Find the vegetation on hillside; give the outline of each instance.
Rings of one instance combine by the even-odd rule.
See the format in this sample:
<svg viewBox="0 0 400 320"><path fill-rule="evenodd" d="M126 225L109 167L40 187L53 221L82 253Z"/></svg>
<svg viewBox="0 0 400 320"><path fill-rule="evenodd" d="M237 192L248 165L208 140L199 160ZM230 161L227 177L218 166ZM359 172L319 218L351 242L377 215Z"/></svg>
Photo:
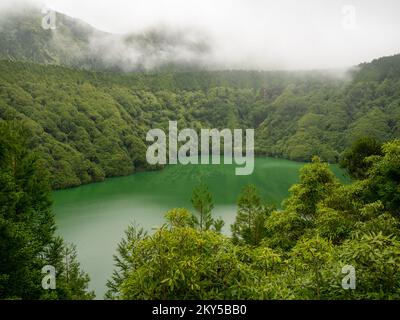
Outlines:
<svg viewBox="0 0 400 320"><path fill-rule="evenodd" d="M26 1L22 3L16 3L9 7L2 8L0 15L0 58L12 61L28 61L36 63L67 66L80 69L116 71L136 71L140 70L177 68L181 69L197 69L201 66L207 65L206 57L210 49L209 44L204 40L202 35L190 30L183 31L175 28L157 27L126 34L115 34L101 31L80 20L55 11L43 11L42 7Z"/></svg>
<svg viewBox="0 0 400 320"><path fill-rule="evenodd" d="M51 187L58 189L102 180L106 177L126 175L138 170L149 169L145 158L146 148L145 136L150 128L167 129L169 120L177 120L179 128L256 128L256 150L258 154L287 158L292 160L309 161L315 154L325 161L337 162L342 152L356 140L363 137L370 137L381 143L400 136L400 77L391 71L398 69L398 56L383 58L382 67L378 60L370 64L362 65L359 71L354 72L352 81L336 80L314 72L306 73L232 71L153 72L124 74L81 71L55 66L46 66L28 63L0 61L0 120L22 120L30 135L29 148L42 154L52 176Z"/></svg>
<svg viewBox="0 0 400 320"><path fill-rule="evenodd" d="M0 123L0 299L28 299L32 300L43 299L90 299L94 297L94 293L88 291L89 276L81 270L76 258L76 252L75 247L67 244L60 238L55 235L55 225L54 218L51 208L49 175L42 160L35 154L28 150L26 146L26 132L15 122L9 123ZM41 269L48 265L54 266L56 273L56 290L42 290L42 280L45 276Z"/></svg>
<svg viewBox="0 0 400 320"><path fill-rule="evenodd" d="M129 226L115 256L116 268L108 284L107 299L400 299L400 63L400 55L382 58L360 65L342 78L319 72L205 71L170 64L149 72L120 73L121 60L114 65L106 63L108 51L90 52L94 40L112 39L146 54L142 58L158 59L157 53L167 44L169 57L176 47L186 49L180 35L156 32L117 39L58 13L57 32L42 32L40 12L28 10L0 18L0 130L0 299L93 299L94 293L88 290L89 276L80 268L75 247L56 235L50 197L51 190L77 186L139 171L158 169L146 162L146 132L154 127L167 130L169 120L178 121L179 128L231 128L255 128L256 154L309 162L300 171L300 182L290 187L290 195L279 210L264 200L255 186L246 186L238 197L236 221L231 225L231 237L220 234L225 221L213 217L213 196L203 183L194 189L191 201L194 209L174 208L166 212L166 224L151 234L136 226ZM339 162L354 180L351 184L341 184L330 170L327 162ZM42 288L43 268L46 264L56 268L56 289L47 291ZM356 274L356 289L342 289L343 269L346 265L354 267ZM189 47L206 51L206 45L201 43Z"/></svg>
<svg viewBox="0 0 400 320"><path fill-rule="evenodd" d="M120 243L116 260L116 269L108 284L107 299L400 299L400 242L399 238L400 198L400 140L394 140L381 145L370 139L360 139L345 153L343 165L352 173L357 162L367 165L357 172L360 179L345 185L339 182L330 170L327 163L316 157L302 168L299 183L290 188L290 197L283 203L282 210L277 210L263 200L254 186L246 186L239 197L236 222L231 226L232 237L223 236L220 232L224 222L212 216L213 204L212 195L202 183L193 192L192 203L195 213L183 208L170 210L166 215L167 224L150 234L137 227L129 226L124 240ZM0 290L0 299L91 299L94 294L87 289L89 278L80 268L74 247L64 244L63 240L54 235L55 226L49 198L51 175L47 170L48 158L42 156L43 152L32 152L32 143L36 138L29 129L29 120L25 119L22 126L19 121L1 121L0 126ZM41 288L41 267L52 264L57 270L57 290L46 291ZM343 277L342 268L349 265L356 269L356 290L344 290L341 285ZM359 148L360 144L372 148Z"/></svg>

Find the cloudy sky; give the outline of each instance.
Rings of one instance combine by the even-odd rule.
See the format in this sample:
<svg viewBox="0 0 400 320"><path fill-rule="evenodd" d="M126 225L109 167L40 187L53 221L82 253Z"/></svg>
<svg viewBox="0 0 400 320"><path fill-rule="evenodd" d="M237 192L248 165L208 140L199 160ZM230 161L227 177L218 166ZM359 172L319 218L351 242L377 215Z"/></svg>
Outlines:
<svg viewBox="0 0 400 320"><path fill-rule="evenodd" d="M210 41L215 62L227 68L275 69L321 69L342 68L382 56L400 53L400 0L300 0L122 0L41 0L41 2L56 10L85 21L99 29L114 33L136 32L157 26L166 26L171 28L196 30ZM4 5L8 0L0 0Z"/></svg>

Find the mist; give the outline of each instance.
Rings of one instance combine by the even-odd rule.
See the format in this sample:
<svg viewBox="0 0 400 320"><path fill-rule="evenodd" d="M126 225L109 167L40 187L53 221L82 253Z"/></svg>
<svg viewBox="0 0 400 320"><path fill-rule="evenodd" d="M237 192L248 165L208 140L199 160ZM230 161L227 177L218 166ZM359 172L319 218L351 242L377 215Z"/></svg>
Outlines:
<svg viewBox="0 0 400 320"><path fill-rule="evenodd" d="M128 69L133 65L139 64L147 69L169 62L178 62L197 65L214 69L291 70L336 69L341 70L383 56L392 55L400 52L399 19L400 3L395 0L350 1L336 0L329 1L307 0L300 1L288 0L273 1L249 0L190 1L186 0L151 0L141 1L115 0L111 1L103 0L90 1L86 0L51 0L31 1L37 4L48 7L57 11L86 22L105 33L100 37L98 33L90 39L90 50L108 63L122 65ZM1 1L0 10L15 6L21 1Z"/></svg>

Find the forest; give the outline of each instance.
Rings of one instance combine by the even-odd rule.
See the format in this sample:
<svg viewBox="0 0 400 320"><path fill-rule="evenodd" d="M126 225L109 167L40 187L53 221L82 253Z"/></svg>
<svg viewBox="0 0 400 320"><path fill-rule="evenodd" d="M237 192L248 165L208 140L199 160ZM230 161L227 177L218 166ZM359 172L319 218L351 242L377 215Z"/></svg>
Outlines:
<svg viewBox="0 0 400 320"><path fill-rule="evenodd" d="M27 133L18 122L0 122L0 299L15 300L23 300L56 299L63 300L92 299L95 294L87 289L89 278L87 274L81 270L79 263L76 258L77 254L75 246L68 244L60 237L55 234L56 227L52 208L50 178L43 159L28 149L27 142ZM51 265L57 269L57 286L55 290L46 291L42 289L42 268L47 265Z"/></svg>
<svg viewBox="0 0 400 320"><path fill-rule="evenodd" d="M347 6L340 1L325 3L255 1L249 6L246 1L202 1L187 7L187 2L111 2L94 5L88 1L53 1L56 8L42 8L37 1L1 1L0 6L0 300L400 300L400 54L388 55L399 51L397 5L390 3ZM150 129L168 130L171 121L180 130L189 128L200 134L202 129L254 129L255 172L264 174L227 179L227 171L213 172L206 165L202 172L182 167L158 179L153 175L169 171L165 162L150 165L145 155L151 143L145 139ZM121 180L138 177L142 180Z"/></svg>
<svg viewBox="0 0 400 320"><path fill-rule="evenodd" d="M89 288L89 278L78 262L76 248L57 236L51 197L52 190L72 187L141 171L161 169L146 163L146 132L153 128L167 128L169 121L178 121L179 128L255 128L256 155L278 157L307 162L301 170L299 182L290 188L290 195L278 209L261 197L256 187L248 184L238 196L236 220L230 227L231 237L220 233L225 221L213 216L213 196L204 183L193 189L192 208L174 208L165 213L165 225L150 233L137 225L129 226L115 256L115 270L107 285L107 299L400 299L400 244L399 240L400 174L400 54L362 64L340 79L320 72L193 71L170 70L126 73L80 70L66 67L0 60L0 299L94 299L94 293ZM41 289L43 265L57 266L57 290L47 291ZM357 272L357 290L343 290L343 269L351 265ZM327 163L339 163L353 180L349 185L338 182Z"/></svg>
<svg viewBox="0 0 400 320"><path fill-rule="evenodd" d="M153 128L168 128L168 121L178 121L179 128L229 128L255 128L256 154L309 162L315 154L328 163L338 163L344 150L361 137L372 137L381 143L400 137L400 54L359 65L341 79L322 72L213 71L178 71L170 70L126 73L79 70L61 66L43 65L26 62L0 61L0 120L20 120L29 133L28 149L40 153L50 171L52 189L60 189L103 180L108 177L127 175L138 171L157 169L148 166L145 159L146 147L146 132Z"/></svg>
<svg viewBox="0 0 400 320"><path fill-rule="evenodd" d="M213 198L205 185L201 184L193 191L192 202L194 213L184 208L173 208L165 214L166 223L150 235L136 225L128 227L124 240L120 243L115 260L117 268L108 284L107 299L283 299L359 299L400 299L400 244L399 240L400 176L400 141L396 140L380 146L380 155L371 154L362 159L368 163L364 171L364 177L348 185L343 185L335 178L328 165L316 156L300 170L300 182L291 187L289 198L284 201L283 210L278 210L262 199L257 189L251 185L246 186L238 197L236 221L231 227L232 237L227 237L219 233L223 221L212 218ZM342 288L343 268L350 266L356 270L356 290ZM347 160L354 159L358 145L371 145L362 140L349 149Z"/></svg>
<svg viewBox="0 0 400 320"><path fill-rule="evenodd" d="M259 191L252 185L245 186L237 201L236 221L231 225L231 237L220 233L225 221L213 217L214 204L212 195L204 183L200 183L193 191L191 202L193 209L175 208L165 213L165 225L150 233L137 225L129 225L114 257L116 269L107 284L106 299L298 299L400 299L400 243L399 239L400 197L400 139L382 144L371 138L363 138L355 142L345 153L341 161L342 165L354 179L349 185L340 183L325 162L316 156L300 170L300 182L290 188L290 196L284 201L282 209L278 209L260 197ZM55 235L55 226L51 198L50 175L44 159L28 148L29 132L18 121L0 123L0 299L92 299L95 294L88 289L89 277L82 269L76 258L76 249ZM41 290L41 268L45 265L57 266L57 289L49 291ZM353 267L356 273L356 290L343 288L343 267Z"/></svg>

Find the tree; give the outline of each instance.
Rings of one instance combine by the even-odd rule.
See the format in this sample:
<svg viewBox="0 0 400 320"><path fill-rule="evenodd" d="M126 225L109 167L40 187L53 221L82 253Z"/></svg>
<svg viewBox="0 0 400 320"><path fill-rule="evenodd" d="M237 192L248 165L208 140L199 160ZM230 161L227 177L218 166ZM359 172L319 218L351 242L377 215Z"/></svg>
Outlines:
<svg viewBox="0 0 400 320"><path fill-rule="evenodd" d="M274 249L279 249L283 251L289 251L297 242L312 225L309 221L300 216L298 213L289 211L273 211L270 215L265 221L265 225L267 232L264 242L269 246Z"/></svg>
<svg viewBox="0 0 400 320"><path fill-rule="evenodd" d="M334 263L333 245L328 241L318 237L315 238L303 239L299 241L290 253L290 264L294 273L290 276L288 278L295 292L303 299L311 298L312 299L322 299L324 296L324 289L333 283L329 283L330 279L329 275L332 271L330 268Z"/></svg>
<svg viewBox="0 0 400 320"><path fill-rule="evenodd" d="M365 183L365 190L363 197L365 201L372 202L379 200L383 202L384 208L398 217L400 216L400 140L394 140L394 141L386 143L382 146L383 155L370 158L371 166L370 171L369 169Z"/></svg>
<svg viewBox="0 0 400 320"><path fill-rule="evenodd" d="M258 191L254 185L247 185L243 190L237 202L238 208L235 222L231 227L233 241L236 243L243 243L254 246L258 246L266 234L266 230L265 221L274 209L273 207L263 203Z"/></svg>
<svg viewBox="0 0 400 320"><path fill-rule="evenodd" d="M113 274L113 281L109 283L109 297L117 299L221 299L250 298L254 292L251 284L254 279L254 271L240 259L239 254L229 239L215 231L196 229L186 226L185 222L189 216L188 211L181 209L173 209L166 214L169 223L160 228L153 235L144 235L137 231L127 232L127 237L119 246L120 255L117 259L119 266L119 272ZM120 263L122 256L124 263Z"/></svg>
<svg viewBox="0 0 400 320"><path fill-rule="evenodd" d="M212 216L212 212L214 205L212 195L209 190L207 186L201 181L194 189L192 195L191 202L196 211L196 215L192 215L192 225L199 229L201 231L205 231L214 228L214 230L220 231L225 223L220 219L215 220Z"/></svg>
<svg viewBox="0 0 400 320"><path fill-rule="evenodd" d="M71 244L65 244L61 237L54 237L51 243L44 249L43 257L47 265L55 266L56 274L56 289L46 291L41 295L40 299L76 300L92 300L95 296L94 292L88 290L88 286L90 279L88 275L82 271L79 263L77 260L77 253L76 246Z"/></svg>
<svg viewBox="0 0 400 320"><path fill-rule="evenodd" d="M27 149L28 137L22 125L16 122L0 122L0 282L0 299L88 299L93 297L92 293L86 292L89 279L80 269L76 259L75 248L67 249L62 240L54 236L55 227L54 218L51 210L50 191L47 172L37 155ZM50 293L43 290L41 286L43 276L41 272L42 268L51 262L56 269L59 287ZM69 270L71 277L65 279L63 270Z"/></svg>
<svg viewBox="0 0 400 320"><path fill-rule="evenodd" d="M300 183L295 185L290 188L291 195L285 203L285 209L288 211L293 211L300 215L303 219L313 220L315 217L318 203L330 194L338 184L334 175L330 169L328 164L323 162L317 157L313 157L312 163L308 164L301 168L300 173Z"/></svg>
<svg viewBox="0 0 400 320"><path fill-rule="evenodd" d="M372 165L366 178L349 184L341 184L335 180L329 167L317 158L302 168L300 183L291 188L291 193L282 210L275 210L268 213L262 210L265 205L254 186L246 186L239 197L237 218L232 228L232 239L225 237L211 229L203 230L193 223L190 212L185 209L173 209L166 213L167 223L150 235L144 235L137 231L126 233L130 240L121 242L116 260L118 268L109 284L111 299L398 299L400 295L399 266L399 218L391 209L393 204L386 201L397 199L391 194L397 187L398 141L383 145L383 156L371 157ZM344 277L343 266L355 267L356 277L356 290L343 290L342 283ZM265 225L256 219L259 213ZM199 199L208 194L203 190ZM209 205L209 201L198 201Z"/></svg>
<svg viewBox="0 0 400 320"><path fill-rule="evenodd" d="M0 143L1 147L0 170L0 262L0 279L2 280L0 298L34 298L40 295L41 274L42 262L39 256L45 245L51 241L55 226L51 211L50 190L43 178L46 174L35 155L26 150L26 137L21 127L15 122L7 123L1 122L0 127Z"/></svg>
<svg viewBox="0 0 400 320"><path fill-rule="evenodd" d="M355 268L357 277L356 286L356 290L352 290L351 294L351 298L356 299L400 299L400 242L394 236L386 236L381 233L371 233L361 235L351 240L347 240L343 245L338 248L338 260L342 261L342 265L351 265ZM344 291L340 292L336 292L336 296L340 296Z"/></svg>
<svg viewBox="0 0 400 320"><path fill-rule="evenodd" d="M121 286L122 284L128 276L130 268L132 263L131 256L131 252L137 248L141 240L147 238L147 233L141 228L134 224L128 226L127 230L125 232L125 236L118 245L117 254L113 256L116 268L113 272L112 278L107 281L107 287L108 289L105 295L105 299L112 300L120 299L121 295Z"/></svg>
<svg viewBox="0 0 400 320"><path fill-rule="evenodd" d="M346 170L351 177L355 179L364 179L367 175L368 171L372 164L366 159L371 156L375 155L379 156L382 155L381 145L376 139L369 137L365 137L359 139L354 142L350 148L346 150L341 158L340 162L340 166Z"/></svg>
<svg viewBox="0 0 400 320"><path fill-rule="evenodd" d="M315 226L315 221L318 214L318 205L336 188L338 184L327 163L322 163L318 157L314 157L311 163L304 166L300 171L300 183L293 185L289 190L291 194L289 198L284 203L284 210L272 212L270 216L266 219L265 224L267 231L267 236L265 241L274 248L279 248L286 251L292 248L304 234Z"/></svg>

